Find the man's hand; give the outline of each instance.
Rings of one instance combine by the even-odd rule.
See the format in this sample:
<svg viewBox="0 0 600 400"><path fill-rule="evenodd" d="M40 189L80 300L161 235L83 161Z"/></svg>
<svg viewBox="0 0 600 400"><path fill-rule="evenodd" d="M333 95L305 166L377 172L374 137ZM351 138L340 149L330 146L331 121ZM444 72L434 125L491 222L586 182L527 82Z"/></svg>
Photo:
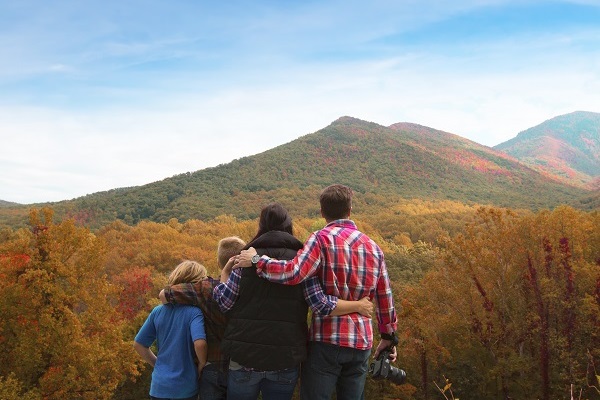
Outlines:
<svg viewBox="0 0 600 400"><path fill-rule="evenodd" d="M162 303L163 304L167 304L168 302L164 292L164 289L162 289L159 294L159 298Z"/></svg>
<svg viewBox="0 0 600 400"><path fill-rule="evenodd" d="M236 260L233 267L234 269L242 267L248 267L252 266L251 258L258 253L256 251L253 247L251 247L247 250L242 250L239 256L237 256Z"/></svg>
<svg viewBox="0 0 600 400"><path fill-rule="evenodd" d="M359 305L358 311L361 315L369 317L371 316L374 309L373 303L370 301L369 297L365 297L358 301L358 307Z"/></svg>
<svg viewBox="0 0 600 400"><path fill-rule="evenodd" d="M389 340L381 339L381 340L375 352L374 357L376 359L382 351L391 346L392 342L393 341ZM397 351L395 346L394 346L391 351L389 357L388 357L391 362L395 361L397 357Z"/></svg>

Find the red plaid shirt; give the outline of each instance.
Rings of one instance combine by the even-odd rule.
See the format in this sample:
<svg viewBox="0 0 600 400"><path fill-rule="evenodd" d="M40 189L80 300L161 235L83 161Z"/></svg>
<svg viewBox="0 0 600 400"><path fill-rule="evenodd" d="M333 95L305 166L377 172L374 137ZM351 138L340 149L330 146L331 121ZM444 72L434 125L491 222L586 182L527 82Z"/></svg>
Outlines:
<svg viewBox="0 0 600 400"><path fill-rule="evenodd" d="M375 301L379 332L384 333L396 332L397 326L397 319L391 290L383 253L379 246L366 235L359 231L352 220L337 220L330 223L321 230L313 233L293 260L281 261L262 256L257 265L257 273L271 281L292 285L299 283L312 276L319 276L326 294L346 300L359 300L366 296ZM373 344L373 335L371 319L356 313L339 316L332 316L313 314L310 331L310 340L363 350L370 349Z"/></svg>

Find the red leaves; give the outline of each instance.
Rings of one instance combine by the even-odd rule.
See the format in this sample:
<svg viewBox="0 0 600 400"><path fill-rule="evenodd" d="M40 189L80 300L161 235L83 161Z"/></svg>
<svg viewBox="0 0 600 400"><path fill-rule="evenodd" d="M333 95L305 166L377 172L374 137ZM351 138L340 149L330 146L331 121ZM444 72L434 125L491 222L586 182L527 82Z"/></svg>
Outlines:
<svg viewBox="0 0 600 400"><path fill-rule="evenodd" d="M134 318L140 310L147 308L147 294L150 293L153 286L152 284L151 271L147 268L133 267L114 277L113 281L122 288L117 309L126 319L130 320Z"/></svg>

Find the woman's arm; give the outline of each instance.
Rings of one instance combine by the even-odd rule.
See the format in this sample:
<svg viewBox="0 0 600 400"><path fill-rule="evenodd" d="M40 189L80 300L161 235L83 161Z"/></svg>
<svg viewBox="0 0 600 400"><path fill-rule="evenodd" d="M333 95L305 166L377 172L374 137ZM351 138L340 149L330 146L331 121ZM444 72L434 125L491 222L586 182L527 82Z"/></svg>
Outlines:
<svg viewBox="0 0 600 400"><path fill-rule="evenodd" d="M349 301L340 299L334 296L326 295L323 290L320 281L317 277L311 277L302 283L305 298L312 311L319 314L337 316L352 313L358 313L370 317L374 307L367 297L364 298L359 301Z"/></svg>
<svg viewBox="0 0 600 400"><path fill-rule="evenodd" d="M358 301L350 301L339 299L338 298L337 305L329 315L333 316L337 316L352 313L359 313L364 316L370 317L372 314L374 308L373 304L367 296Z"/></svg>

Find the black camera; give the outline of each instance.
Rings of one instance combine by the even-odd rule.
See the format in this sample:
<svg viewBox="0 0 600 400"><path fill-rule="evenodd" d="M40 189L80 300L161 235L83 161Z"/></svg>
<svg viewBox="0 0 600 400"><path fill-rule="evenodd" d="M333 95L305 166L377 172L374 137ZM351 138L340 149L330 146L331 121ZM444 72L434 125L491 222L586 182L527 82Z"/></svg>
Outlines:
<svg viewBox="0 0 600 400"><path fill-rule="evenodd" d="M374 379L387 379L392 382L399 385L405 383L406 379L406 372L403 370L393 366L390 362L388 357L392 351L392 347L388 347L382 351L374 362L370 364L369 372Z"/></svg>

